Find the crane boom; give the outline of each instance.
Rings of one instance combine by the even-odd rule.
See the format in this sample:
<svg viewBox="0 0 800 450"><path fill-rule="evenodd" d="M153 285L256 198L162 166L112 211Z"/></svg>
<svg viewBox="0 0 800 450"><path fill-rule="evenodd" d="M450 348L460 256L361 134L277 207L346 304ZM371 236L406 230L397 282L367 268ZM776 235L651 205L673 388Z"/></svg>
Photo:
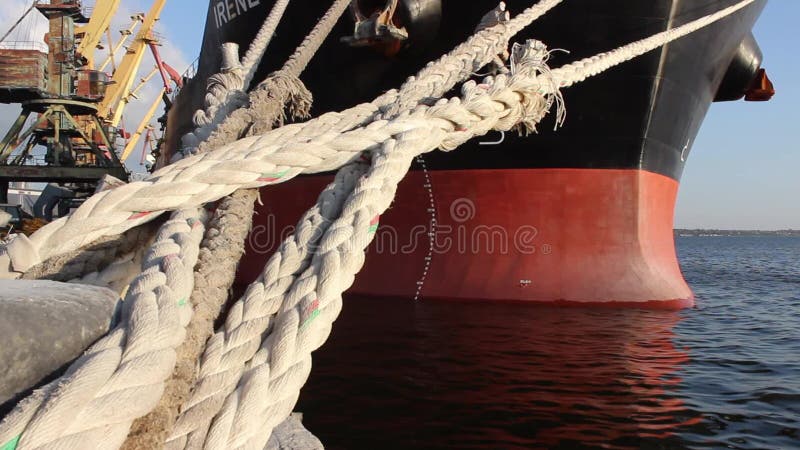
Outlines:
<svg viewBox="0 0 800 450"><path fill-rule="evenodd" d="M144 87L155 75L159 70L157 66L156 66L146 75L140 79L138 84L130 90L128 94L125 99L123 99L125 103L129 103L131 99L139 99L138 94Z"/></svg>
<svg viewBox="0 0 800 450"><path fill-rule="evenodd" d="M160 94L148 105L148 110L124 150L126 159L143 139L148 143L155 130L150 124L162 101L169 107L170 78L179 86L183 79L160 58L156 47L158 38L154 29L167 0L151 0L149 13L132 15L132 23L122 31L118 43L111 34L112 21L123 0L95 0L92 15L83 6L81 0L27 0L32 5L11 29L16 28L31 11L37 10L48 20L47 53L13 48L3 48L8 68L6 76L13 84L0 86L0 101L7 103L21 103L22 111L0 144L0 176L5 182L0 183L0 202L8 196L8 181L29 181L63 184L71 190L70 202L83 202L93 191L100 177L108 174L127 181L130 175L118 157L117 138L127 134L118 129L125 106L141 94L146 83L160 72L163 85ZM139 70L148 49L153 51L157 66L148 74ZM108 40L108 58L97 53L105 44L106 35ZM104 71L109 64L114 69L110 75ZM35 115L37 119L26 127L29 118ZM137 86L140 72L145 75Z"/></svg>
<svg viewBox="0 0 800 450"><path fill-rule="evenodd" d="M108 65L111 64L113 69L112 72L117 70L114 60L115 56L133 33L140 22L141 23L144 19L143 14L137 14L132 16L131 17L131 25L126 29L120 31L121 36L119 41L115 44L113 44L112 40L109 36L109 54L99 68L100 71L105 71Z"/></svg>
<svg viewBox="0 0 800 450"><path fill-rule="evenodd" d="M131 43L119 66L112 77L112 84L108 86L105 99L99 104L99 115L107 119L111 126L118 127L134 81L149 43L154 41L152 32L167 0L155 0L150 10L146 15L137 35Z"/></svg>
<svg viewBox="0 0 800 450"><path fill-rule="evenodd" d="M122 153L120 159L123 163L130 155L139 141L146 128L148 127L150 121L155 114L158 107L161 103L162 98L166 91L163 87L147 112L143 117L135 132L131 136Z"/></svg>
<svg viewBox="0 0 800 450"><path fill-rule="evenodd" d="M94 69L94 60L95 50L100 43L103 36L106 31L110 26L113 18L120 4L120 0L97 0L89 22L84 26L76 27L75 34L80 40L76 48L76 53L86 61L86 64L89 69Z"/></svg>

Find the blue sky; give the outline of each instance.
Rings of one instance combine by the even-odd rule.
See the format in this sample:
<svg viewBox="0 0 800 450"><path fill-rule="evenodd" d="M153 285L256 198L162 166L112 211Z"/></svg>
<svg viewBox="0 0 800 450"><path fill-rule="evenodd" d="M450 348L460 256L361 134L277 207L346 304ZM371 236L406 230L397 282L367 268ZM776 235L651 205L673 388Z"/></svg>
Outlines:
<svg viewBox="0 0 800 450"><path fill-rule="evenodd" d="M676 214L676 227L763 229L790 228L800 229L800 93L800 62L797 51L800 0L770 0L755 28L755 33L764 54L764 66L776 87L777 95L768 103L751 103L741 102L713 104L697 139L683 177Z"/></svg>

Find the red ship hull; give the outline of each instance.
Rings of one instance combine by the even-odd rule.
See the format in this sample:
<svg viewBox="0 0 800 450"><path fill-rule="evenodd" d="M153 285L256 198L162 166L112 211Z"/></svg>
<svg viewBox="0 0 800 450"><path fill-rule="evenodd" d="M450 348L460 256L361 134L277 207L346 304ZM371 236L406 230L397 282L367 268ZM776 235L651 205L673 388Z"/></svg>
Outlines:
<svg viewBox="0 0 800 450"><path fill-rule="evenodd" d="M627 169L506 169L498 170L441 170L428 172L413 171L401 183L395 203L384 216L367 255L367 262L350 291L371 296L468 300L521 301L676 309L694 305L693 294L682 276L676 257L673 234L673 217L678 184L674 179L647 171ZM262 189L263 206L258 207L245 258L240 266L239 283L249 283L277 245L332 177L313 176Z"/></svg>

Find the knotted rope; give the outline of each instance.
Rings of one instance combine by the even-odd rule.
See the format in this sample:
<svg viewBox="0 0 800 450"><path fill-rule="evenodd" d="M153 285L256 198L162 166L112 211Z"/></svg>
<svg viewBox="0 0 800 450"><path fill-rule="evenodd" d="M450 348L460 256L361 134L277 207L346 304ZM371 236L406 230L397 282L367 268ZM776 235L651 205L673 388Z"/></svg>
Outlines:
<svg viewBox="0 0 800 450"><path fill-rule="evenodd" d="M198 144L198 148L191 153L201 153L233 142L244 136L247 131L258 134L272 129L275 124L283 125L285 105L290 104L290 114L297 118L305 118L309 113L313 97L298 78L324 42L339 19L351 2L350 0L336 0L322 18L286 62L281 69L269 75L250 95L250 106L233 112L216 128L209 138Z"/></svg>
<svg viewBox="0 0 800 450"><path fill-rule="evenodd" d="M231 54L224 53L228 61L223 61L223 71L209 78L205 100L205 109L195 112L194 121L197 128L182 138L182 146L191 148L196 147L198 143L206 140L220 123L232 112L245 105L247 101L246 91L249 87L256 73L264 55L277 27L285 12L290 0L277 0L241 62L238 61L238 45L228 49ZM176 153L176 157L183 157L182 153Z"/></svg>

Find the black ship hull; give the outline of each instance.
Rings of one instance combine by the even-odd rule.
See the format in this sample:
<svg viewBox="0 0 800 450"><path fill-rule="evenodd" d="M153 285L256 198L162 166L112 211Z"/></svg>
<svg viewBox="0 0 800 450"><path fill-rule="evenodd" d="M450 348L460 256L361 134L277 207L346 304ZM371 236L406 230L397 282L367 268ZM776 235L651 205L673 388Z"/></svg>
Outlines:
<svg viewBox="0 0 800 450"><path fill-rule="evenodd" d="M564 91L568 114L565 126L553 132L553 119L542 124L537 135L525 138L509 135L497 146L472 141L455 152L426 154L424 164L432 183L426 183L421 164L402 185L397 202L381 222L393 230L397 245L386 251L372 248L366 268L353 290L370 294L448 298L649 304L675 308L692 304L692 295L677 266L672 235L673 208L680 178L697 132L714 98L737 98L743 96L760 66L760 54L750 32L766 1L760 1L704 29ZM400 86L405 79L470 36L482 15L496 5L495 1L458 2L442 0L439 24L423 23L408 48L391 57L372 48L352 48L338 39L352 34L353 19L343 17L301 78L314 95L314 115L369 101L386 90ZM519 35L517 41L535 37L552 48L569 50L552 54L552 67L590 56L680 25L733 4L736 0L652 0L567 0ZM211 0L197 78L185 88L170 115L171 147L177 146L177 137L191 130L191 113L201 107L206 78L219 70L222 42L237 42L244 53L270 10L272 1L250 1L245 9L236 2ZM326 2L292 2L257 74L256 81L279 68L328 7ZM415 228L430 224L430 209L416 200L430 196L439 224L455 232L463 224L473 248L436 250L412 242ZM297 196L299 205L309 206L328 177L306 177L264 191L265 199ZM267 203L253 225L276 236L296 220L302 207ZM275 245L251 241L251 250L242 268L242 283L254 278L259 263ZM505 253L479 243L475 229L505 230L485 238L508 241ZM513 235L528 226L534 232L533 254L520 249ZM467 222L455 215L454 205L465 199L473 210ZM514 2L509 7L513 15L534 2ZM433 266L422 269L424 259L433 251ZM404 239L413 251L400 252ZM493 135L483 141L497 141Z"/></svg>

